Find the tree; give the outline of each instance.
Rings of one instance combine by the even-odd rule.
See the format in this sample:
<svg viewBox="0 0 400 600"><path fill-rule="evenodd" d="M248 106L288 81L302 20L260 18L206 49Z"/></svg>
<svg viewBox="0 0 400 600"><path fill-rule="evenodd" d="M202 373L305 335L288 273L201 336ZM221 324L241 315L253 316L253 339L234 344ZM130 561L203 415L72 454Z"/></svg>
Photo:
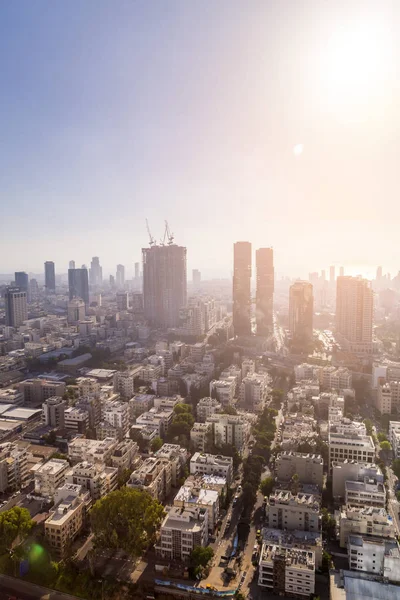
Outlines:
<svg viewBox="0 0 400 600"><path fill-rule="evenodd" d="M128 481L133 470L126 468L119 473L118 478L118 487L123 487Z"/></svg>
<svg viewBox="0 0 400 600"><path fill-rule="evenodd" d="M274 487L274 478L272 477L266 477L261 481L260 486L261 493L265 496L269 496L272 492Z"/></svg>
<svg viewBox="0 0 400 600"><path fill-rule="evenodd" d="M296 472L292 477L290 482L291 490L291 491L293 495L297 495L299 491L299 476Z"/></svg>
<svg viewBox="0 0 400 600"><path fill-rule="evenodd" d="M379 441L379 442L388 441L388 439L385 433L381 432L380 431L377 435L377 437Z"/></svg>
<svg viewBox="0 0 400 600"><path fill-rule="evenodd" d="M4 554L6 552L10 552L15 541L18 539L20 543L28 536L34 525L34 521L31 519L29 511L27 509L16 506L6 511L0 513L0 554Z"/></svg>
<svg viewBox="0 0 400 600"><path fill-rule="evenodd" d="M222 412L222 414L233 415L237 415L237 411L235 407L230 405L226 405L228 406L225 406Z"/></svg>
<svg viewBox="0 0 400 600"><path fill-rule="evenodd" d="M321 508L321 515L322 519L321 520L322 530L328 539L335 539L336 529L336 522L335 520L326 508Z"/></svg>
<svg viewBox="0 0 400 600"><path fill-rule="evenodd" d="M206 567L212 559L214 555L213 549L209 546L205 547L199 546L195 546L191 554L190 560L192 565L194 568L199 567Z"/></svg>
<svg viewBox="0 0 400 600"><path fill-rule="evenodd" d="M371 420L369 419L364 419L364 421L363 421L366 428L366 431L367 435L371 436L373 432L373 424Z"/></svg>
<svg viewBox="0 0 400 600"><path fill-rule="evenodd" d="M157 436L152 440L151 445L151 450L154 452L158 451L162 446L163 444L163 440L158 436Z"/></svg>
<svg viewBox="0 0 400 600"><path fill-rule="evenodd" d="M387 461L389 457L389 453L391 452L392 447L389 441L385 440L380 442L380 447L384 456Z"/></svg>
<svg viewBox="0 0 400 600"><path fill-rule="evenodd" d="M321 571L324 573L328 573L332 563L332 557L329 553L324 550L323 552L322 559Z"/></svg>
<svg viewBox="0 0 400 600"><path fill-rule="evenodd" d="M394 473L397 477L399 480L400 478L400 459L394 459L391 467Z"/></svg>
<svg viewBox="0 0 400 600"><path fill-rule="evenodd" d="M175 415L191 413L192 411L192 409L190 405L185 403L177 403L174 407L173 411Z"/></svg>
<svg viewBox="0 0 400 600"><path fill-rule="evenodd" d="M91 525L94 536L94 544L96 548L121 549L135 557L141 555L148 545L154 541L156 532L160 525L164 512L163 506L146 492L124 487L119 490L114 491L96 502L91 511Z"/></svg>

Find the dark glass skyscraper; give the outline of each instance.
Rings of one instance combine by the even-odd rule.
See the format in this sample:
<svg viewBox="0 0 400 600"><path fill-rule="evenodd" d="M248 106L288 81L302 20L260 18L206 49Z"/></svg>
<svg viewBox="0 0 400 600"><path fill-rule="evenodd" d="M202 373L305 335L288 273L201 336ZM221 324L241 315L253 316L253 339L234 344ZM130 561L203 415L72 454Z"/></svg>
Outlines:
<svg viewBox="0 0 400 600"><path fill-rule="evenodd" d="M233 286L233 322L234 332L236 336L246 336L251 334L251 246L250 242L236 242L234 245L234 263Z"/></svg>
<svg viewBox="0 0 400 600"><path fill-rule="evenodd" d="M187 283L186 248L173 244L168 245L154 245L149 248L142 249L143 263L143 291L144 313L147 320L154 326L165 328L171 328L179 326L179 310L187 305Z"/></svg>
<svg viewBox="0 0 400 600"><path fill-rule="evenodd" d="M264 336L270 336L273 332L273 307L274 277L273 248L261 248L256 250L256 275L257 279L256 296L256 315L257 335Z"/></svg>
<svg viewBox="0 0 400 600"><path fill-rule="evenodd" d="M54 292L56 288L55 277L55 263L51 261L47 261L44 263L45 271L45 286L46 290L50 292Z"/></svg>
<svg viewBox="0 0 400 600"><path fill-rule="evenodd" d="M89 293L88 270L85 268L78 269L68 269L69 295L69 299L71 300L74 298L80 298L84 301L86 305L89 305Z"/></svg>

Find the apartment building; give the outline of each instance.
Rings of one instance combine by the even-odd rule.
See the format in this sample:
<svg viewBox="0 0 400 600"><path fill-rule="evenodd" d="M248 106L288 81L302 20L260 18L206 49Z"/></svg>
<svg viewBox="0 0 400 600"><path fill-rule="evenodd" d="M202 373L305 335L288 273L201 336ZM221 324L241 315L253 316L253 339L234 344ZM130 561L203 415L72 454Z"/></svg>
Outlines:
<svg viewBox="0 0 400 600"><path fill-rule="evenodd" d="M118 438L120 441L124 438L128 431L129 427L129 405L125 402L114 401L112 402L106 402L104 407L102 416L104 421L108 423L112 426L117 429L118 433Z"/></svg>
<svg viewBox="0 0 400 600"><path fill-rule="evenodd" d="M306 363L304 363L295 366L294 369L296 383L303 381L308 381L317 380L319 377L319 373L320 369L317 366Z"/></svg>
<svg viewBox="0 0 400 600"><path fill-rule="evenodd" d="M89 412L79 407L70 407L65 410L64 415L64 421L65 429L73 432L79 434L85 434L89 427Z"/></svg>
<svg viewBox="0 0 400 600"><path fill-rule="evenodd" d="M100 393L101 385L97 379L90 377L78 377L77 380L77 386L80 397L88 396L93 397L100 397Z"/></svg>
<svg viewBox="0 0 400 600"><path fill-rule="evenodd" d="M179 490L174 499L174 506L179 507L183 507L193 506L205 509L208 513L208 527L210 532L213 532L219 517L219 495L218 491L202 488L195 485L189 485L185 483Z"/></svg>
<svg viewBox="0 0 400 600"><path fill-rule="evenodd" d="M400 458L400 421L389 421L389 440L392 447L393 455L395 459Z"/></svg>
<svg viewBox="0 0 400 600"><path fill-rule="evenodd" d="M88 416L88 421L89 427L93 432L96 427L101 421L102 402L100 398L95 396L84 396L80 397L75 406L75 408L78 408L87 412Z"/></svg>
<svg viewBox="0 0 400 600"><path fill-rule="evenodd" d="M139 416L153 408L154 404L155 395L149 394L138 394L129 400L130 418L133 419Z"/></svg>
<svg viewBox="0 0 400 600"><path fill-rule="evenodd" d="M9 404L15 406L22 406L24 402L24 398L22 393L18 390L10 388L6 388L4 389L0 389L0 404Z"/></svg>
<svg viewBox="0 0 400 600"><path fill-rule="evenodd" d="M264 410L268 389L266 379L264 376L253 373L252 375L248 375L241 380L239 399L241 406L247 410L260 413Z"/></svg>
<svg viewBox="0 0 400 600"><path fill-rule="evenodd" d="M106 464L111 464L111 458L114 451L118 444L118 441L114 438L107 438L103 440L94 440L82 438L74 438L68 445L68 456L72 463L76 463L84 461L91 462L98 462Z"/></svg>
<svg viewBox="0 0 400 600"><path fill-rule="evenodd" d="M377 482L371 478L365 477L363 481L345 481L345 504L352 507L357 506L366 507L371 506L384 508L386 505L386 493L384 485L382 482Z"/></svg>
<svg viewBox="0 0 400 600"><path fill-rule="evenodd" d="M129 399L133 397L134 393L134 384L135 380L140 374L141 367L139 367L132 371L117 371L114 375L114 391L120 394L122 398Z"/></svg>
<svg viewBox="0 0 400 600"><path fill-rule="evenodd" d="M333 461L355 460L355 461L372 463L375 461L376 455L375 447L371 436L361 435L353 434L355 435L336 433L329 433L329 465L331 469Z"/></svg>
<svg viewBox="0 0 400 600"><path fill-rule="evenodd" d="M232 405L235 395L236 385L236 381L235 377L231 377L223 380L212 380L210 383L210 396L216 399L220 402L223 407L226 406Z"/></svg>
<svg viewBox="0 0 400 600"><path fill-rule="evenodd" d="M255 361L251 359L245 358L247 359L243 359L241 366L241 377L244 378L248 376L252 376L255 372Z"/></svg>
<svg viewBox="0 0 400 600"><path fill-rule="evenodd" d="M242 370L240 366L236 365L231 365L222 371L219 379L222 380L229 379L233 377L235 378L236 383L235 390L236 388L236 393L238 393L240 385L242 378Z"/></svg>
<svg viewBox="0 0 400 600"><path fill-rule="evenodd" d="M149 365L143 365L140 374L140 378L145 382L150 383L156 380L163 375L163 367L161 364L157 365L147 364Z"/></svg>
<svg viewBox="0 0 400 600"><path fill-rule="evenodd" d="M386 382L379 382L377 387L377 391L376 404L377 408L381 414L392 414L395 412L397 412L400 406L400 381L390 381Z"/></svg>
<svg viewBox="0 0 400 600"><path fill-rule="evenodd" d="M340 512L339 517L340 547L347 548L348 535L355 534L385 538L395 539L395 529L392 518L388 514L385 508L371 507L372 506L365 507L359 506L357 507L343 506Z"/></svg>
<svg viewBox="0 0 400 600"><path fill-rule="evenodd" d="M81 486L85 490L89 492L93 501L96 501L117 488L118 480L118 469L113 467L107 467L103 464L99 463L91 463L84 461L73 466L66 474L66 482Z"/></svg>
<svg viewBox="0 0 400 600"><path fill-rule="evenodd" d="M161 525L159 543L156 547L156 554L168 560L179 560L186 563L190 560L191 553L196 546L200 546L205 547L208 542L208 512L206 509L197 507L180 507L174 506L167 509L167 513Z"/></svg>
<svg viewBox="0 0 400 600"><path fill-rule="evenodd" d="M190 439L196 451L205 452L209 443L210 439L213 439L212 427L212 423L207 422L205 423L195 423L194 424L190 432Z"/></svg>
<svg viewBox="0 0 400 600"><path fill-rule="evenodd" d="M352 388L352 374L350 370L344 367L337 368L332 366L326 366L320 370L320 380L323 387L327 389L339 390L340 391Z"/></svg>
<svg viewBox="0 0 400 600"><path fill-rule="evenodd" d="M389 581L396 582L400 582L400 552L398 542L394 540L380 538L366 537L355 534L348 534L347 549L350 569L378 575Z"/></svg>
<svg viewBox="0 0 400 600"><path fill-rule="evenodd" d="M211 423L212 427L214 443L217 447L226 444L234 445L239 452L242 451L250 434L250 424L244 417L237 415L214 414L213 416L207 418L207 423Z"/></svg>
<svg viewBox="0 0 400 600"><path fill-rule="evenodd" d="M80 485L66 484L57 490L54 498L55 502L54 508L50 510L49 516L45 522L45 536L51 548L53 554L59 558L63 558L68 551L73 541L81 531L86 519L87 510L90 504L89 495L83 492Z"/></svg>
<svg viewBox="0 0 400 600"><path fill-rule="evenodd" d="M275 463L276 476L279 481L290 481L293 475L297 474L301 483L318 485L321 490L323 483L323 460L321 455L287 451L283 451L277 455Z"/></svg>
<svg viewBox="0 0 400 600"><path fill-rule="evenodd" d="M146 491L154 498L163 503L171 490L172 480L172 465L167 459L154 457L149 457L132 473L128 482L127 486L132 488Z"/></svg>
<svg viewBox="0 0 400 600"><path fill-rule="evenodd" d="M174 487L178 486L178 481L182 476L189 457L188 451L177 444L164 443L162 447L153 455L157 458L168 460L171 465L171 482Z"/></svg>
<svg viewBox="0 0 400 600"><path fill-rule="evenodd" d="M225 477L229 485L232 480L233 472L233 458L224 456L207 454L197 452L191 457L190 464L190 474L214 475Z"/></svg>
<svg viewBox="0 0 400 600"><path fill-rule="evenodd" d="M313 551L300 548L289 548L274 544L264 543L260 555L258 585L263 588L272 592L277 595L288 597L295 597L308 599L314 594L315 588L315 555Z"/></svg>
<svg viewBox="0 0 400 600"><path fill-rule="evenodd" d="M336 500L345 498L345 487L346 481L363 481L366 477L373 480L378 483L383 483L384 480L382 470L374 463L361 462L350 460L345 460L343 461L334 461L332 464L332 490L333 496Z"/></svg>
<svg viewBox="0 0 400 600"><path fill-rule="evenodd" d="M111 465L116 468L117 468L119 473L122 473L124 470L131 469L134 464L139 457L139 451L138 444L130 439L126 438L117 445L112 454L111 459Z"/></svg>
<svg viewBox="0 0 400 600"><path fill-rule="evenodd" d="M320 532L320 502L317 496L310 494L299 493L295 495L286 490L278 490L271 494L265 508L266 520L266 525L270 527L280 529L309 531L316 532Z"/></svg>
<svg viewBox="0 0 400 600"><path fill-rule="evenodd" d="M49 398L54 397L62 397L66 391L66 384L63 382L40 379L29 379L19 383L18 386L19 391L23 396L25 405L29 405L36 406L41 404Z"/></svg>
<svg viewBox="0 0 400 600"><path fill-rule="evenodd" d="M16 490L20 489L28 474L27 453L26 448L20 448L16 445L7 441L6 443L0 444L0 493Z"/></svg>
<svg viewBox="0 0 400 600"><path fill-rule="evenodd" d="M65 481L66 474L69 468L69 464L67 460L59 459L51 459L46 462L34 465L31 469L31 471L34 475L34 486L35 494L49 499L53 499L57 488L62 486Z"/></svg>
<svg viewBox="0 0 400 600"><path fill-rule="evenodd" d="M196 410L197 418L199 422L204 423L207 419L207 418L212 416L216 413L220 412L222 409L222 405L217 399L209 397L204 398L200 399L197 405Z"/></svg>

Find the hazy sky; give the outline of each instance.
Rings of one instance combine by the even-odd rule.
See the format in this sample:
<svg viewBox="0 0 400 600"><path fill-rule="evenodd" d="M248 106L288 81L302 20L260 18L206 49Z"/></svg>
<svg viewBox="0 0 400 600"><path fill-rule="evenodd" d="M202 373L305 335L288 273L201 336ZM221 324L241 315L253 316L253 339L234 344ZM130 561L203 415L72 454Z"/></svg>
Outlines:
<svg viewBox="0 0 400 600"><path fill-rule="evenodd" d="M394 274L399 269L400 87L400 5L399 1L282 0L47 0L15 0L0 3L0 160L1 236L0 271L41 269L44 260L55 260L58 273L66 270L69 259L88 264L92 255L99 255L106 272L113 270L119 261L127 265L128 276L147 242L145 218L149 219L153 234L159 239L166 217L179 243L188 246L188 268L199 267L204 275L231 274L232 242L242 239L252 241L254 247L274 245L276 270L298 277L331 264L384 266ZM300 143L302 153L292 151Z"/></svg>

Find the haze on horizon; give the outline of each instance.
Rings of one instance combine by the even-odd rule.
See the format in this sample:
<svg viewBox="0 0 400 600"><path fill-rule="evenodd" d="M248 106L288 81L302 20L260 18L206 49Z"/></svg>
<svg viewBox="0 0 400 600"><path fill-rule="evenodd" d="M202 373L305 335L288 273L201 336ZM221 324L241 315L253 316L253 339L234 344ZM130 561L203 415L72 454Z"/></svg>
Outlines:
<svg viewBox="0 0 400 600"><path fill-rule="evenodd" d="M347 273L373 275L379 263L394 276L400 270L396 260L400 204L398 200L400 52L400 3L393 1L342 1L298 0L277 3L271 0L168 1L91 0L81 3L22 0L0 6L0 69L2 73L0 108L1 145L0 150L1 245L0 272L43 270L44 260L55 260L57 272L66 272L69 259L88 264L92 256L99 255L105 272L114 272L116 263L126 264L128 275L147 244L146 217L157 240L162 236L164 218L168 219L176 242L188 247L188 271L199 267L204 277L231 275L233 241L250 240L254 247L274 246L276 272L300 278L332 264L344 266Z"/></svg>

